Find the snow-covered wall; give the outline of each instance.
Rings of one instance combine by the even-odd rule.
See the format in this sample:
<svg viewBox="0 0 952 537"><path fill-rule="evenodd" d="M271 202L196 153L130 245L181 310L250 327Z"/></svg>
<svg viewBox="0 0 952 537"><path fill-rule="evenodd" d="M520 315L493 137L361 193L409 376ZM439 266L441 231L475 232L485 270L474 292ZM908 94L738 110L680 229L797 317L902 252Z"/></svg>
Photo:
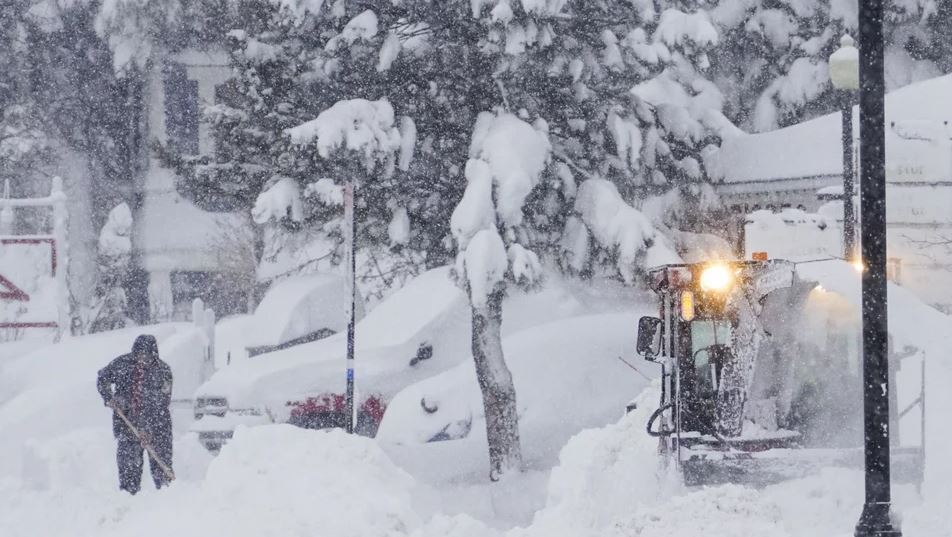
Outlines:
<svg viewBox="0 0 952 537"><path fill-rule="evenodd" d="M796 260L800 259L837 257L842 255L842 233L840 224L819 214L809 213L796 209L786 209L778 213L762 210L748 214L745 226L745 258L750 259L753 252L765 252L772 258Z"/></svg>

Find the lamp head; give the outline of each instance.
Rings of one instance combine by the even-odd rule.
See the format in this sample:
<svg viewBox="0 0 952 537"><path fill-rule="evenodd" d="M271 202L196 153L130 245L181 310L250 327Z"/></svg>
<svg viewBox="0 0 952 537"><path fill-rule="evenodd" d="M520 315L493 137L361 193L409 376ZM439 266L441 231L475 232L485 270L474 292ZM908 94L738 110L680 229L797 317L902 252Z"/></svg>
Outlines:
<svg viewBox="0 0 952 537"><path fill-rule="evenodd" d="M834 87L838 89L849 90L855 90L859 89L859 55L858 50L855 46L855 42L849 35L845 35L840 39L841 47L831 55L829 61L829 72L831 81Z"/></svg>

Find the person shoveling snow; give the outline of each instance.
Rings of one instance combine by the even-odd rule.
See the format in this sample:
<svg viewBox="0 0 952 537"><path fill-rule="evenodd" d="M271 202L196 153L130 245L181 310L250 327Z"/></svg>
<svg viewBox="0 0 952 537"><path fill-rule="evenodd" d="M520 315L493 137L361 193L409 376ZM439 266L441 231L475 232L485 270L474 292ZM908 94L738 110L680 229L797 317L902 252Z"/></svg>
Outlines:
<svg viewBox="0 0 952 537"><path fill-rule="evenodd" d="M141 335L135 341L131 353L119 356L98 372L97 388L106 406L113 409L113 432L117 442L117 458L120 488L134 495L140 490L143 465L143 448L149 452L150 469L156 488L161 488L175 478L172 469L172 428L170 410L172 387L172 374L170 366L160 359L156 339L150 335Z"/></svg>

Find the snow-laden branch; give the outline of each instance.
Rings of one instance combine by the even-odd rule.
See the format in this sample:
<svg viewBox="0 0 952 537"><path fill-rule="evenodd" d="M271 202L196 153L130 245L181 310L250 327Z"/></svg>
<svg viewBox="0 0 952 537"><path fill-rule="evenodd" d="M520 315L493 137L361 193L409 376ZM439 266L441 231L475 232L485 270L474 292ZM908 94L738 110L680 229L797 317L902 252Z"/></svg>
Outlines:
<svg viewBox="0 0 952 537"><path fill-rule="evenodd" d="M319 114L317 118L287 130L293 143L301 145L314 144L320 156L326 159L339 150L351 151L359 155L365 168L369 171L375 169L378 163L385 163L388 171L392 170L395 154L404 150L401 143L400 131L396 128L393 108L387 100L370 101L363 99L356 99L338 102Z"/></svg>
<svg viewBox="0 0 952 537"><path fill-rule="evenodd" d="M574 208L577 215L567 221L562 243L572 267L580 269L587 263L591 238L599 246L613 254L618 273L626 283L631 284L644 269L668 263L676 263L681 261L673 246L666 237L659 232L646 215L629 205L622 198L613 183L603 179L588 179L579 186Z"/></svg>
<svg viewBox="0 0 952 537"><path fill-rule="evenodd" d="M464 280L469 290L474 305L485 304L487 294L504 281L507 274L518 284L530 285L537 281L541 272L541 266L535 253L515 241L515 229L523 224L523 206L528 195L539 182L543 171L551 160L551 146L548 139L547 125L543 122L532 125L507 112L481 113L475 125L466 170L467 186L462 199L452 214L450 226L458 245L457 272Z"/></svg>

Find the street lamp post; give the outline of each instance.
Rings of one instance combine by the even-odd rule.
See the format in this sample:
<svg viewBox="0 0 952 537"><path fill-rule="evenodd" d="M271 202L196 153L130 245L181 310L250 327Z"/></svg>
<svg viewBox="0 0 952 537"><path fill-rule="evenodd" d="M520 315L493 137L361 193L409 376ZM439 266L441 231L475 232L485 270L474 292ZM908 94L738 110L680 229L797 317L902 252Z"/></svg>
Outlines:
<svg viewBox="0 0 952 537"><path fill-rule="evenodd" d="M856 537L873 537L900 536L901 532L892 525L890 518L891 497L890 478L888 350L886 255L885 123L884 96L883 0L865 0L859 4L859 38L862 48L859 52L861 181L860 188L862 218L861 241L862 260L867 268L862 274L863 369L865 488L865 503L855 530Z"/></svg>
<svg viewBox="0 0 952 537"><path fill-rule="evenodd" d="M853 125L852 121L853 93L859 89L859 53L852 38L845 34L841 39L841 47L830 56L829 63L830 78L833 85L841 94L842 141L843 157L843 215L844 219L843 252L844 259L851 260L855 257L855 218L853 202L854 192L853 145Z"/></svg>

